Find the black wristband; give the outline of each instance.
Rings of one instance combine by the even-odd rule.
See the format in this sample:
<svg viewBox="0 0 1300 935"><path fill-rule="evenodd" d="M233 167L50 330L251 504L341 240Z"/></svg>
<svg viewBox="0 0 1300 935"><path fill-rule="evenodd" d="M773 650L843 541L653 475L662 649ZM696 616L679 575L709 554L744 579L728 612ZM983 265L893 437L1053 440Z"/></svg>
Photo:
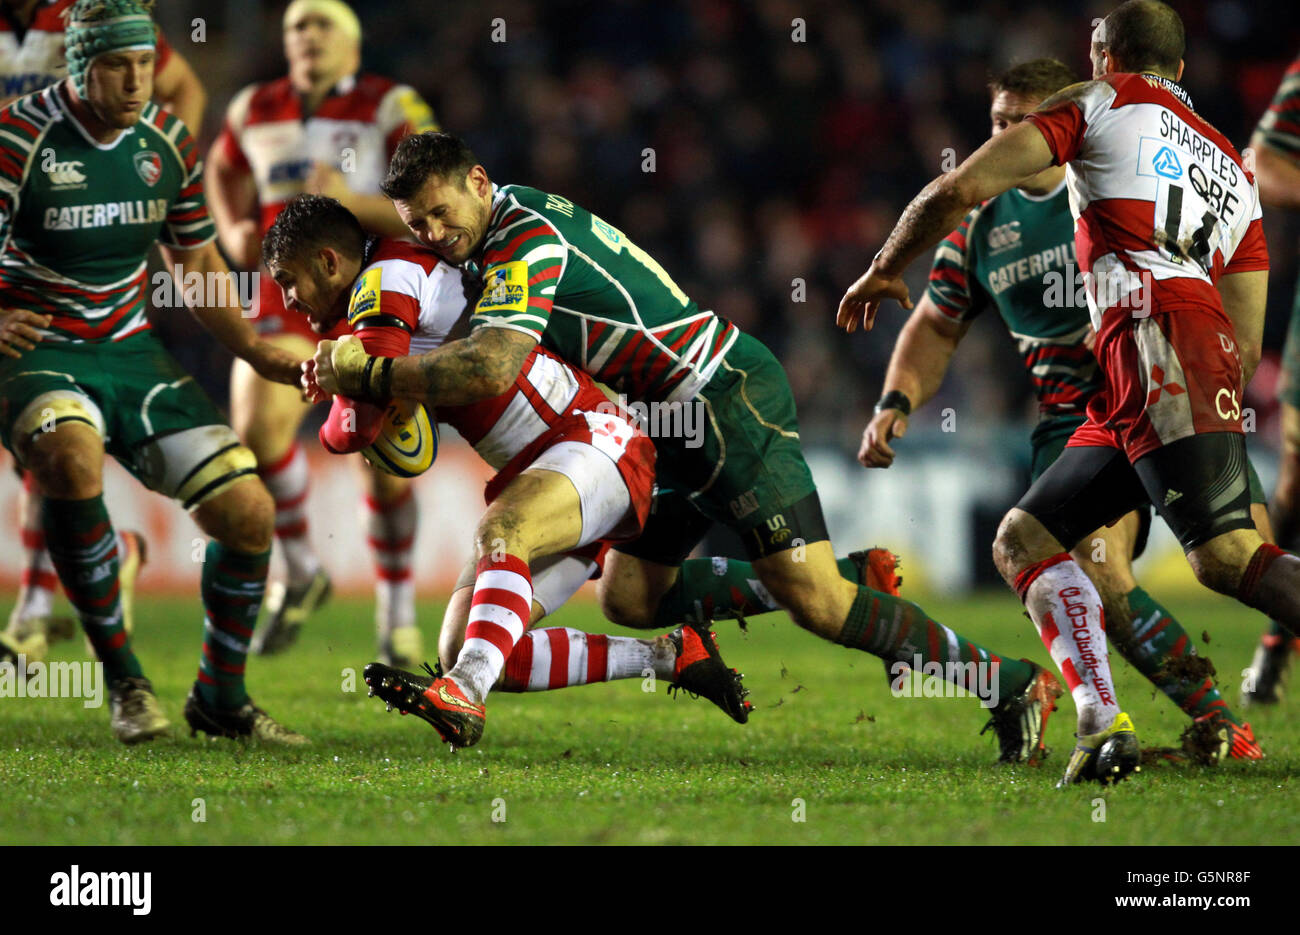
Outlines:
<svg viewBox="0 0 1300 935"><path fill-rule="evenodd" d="M379 372L377 382L377 399L386 403L391 399L392 372L394 359L390 357L384 357L378 368Z"/></svg>
<svg viewBox="0 0 1300 935"><path fill-rule="evenodd" d="M884 394L876 405L874 410L877 414L886 409L896 409L905 416L910 416L912 409L911 401L906 394L899 390L891 390Z"/></svg>
<svg viewBox="0 0 1300 935"><path fill-rule="evenodd" d="M368 356L367 360L361 375L361 386L359 395L363 398L376 403L387 403L391 397L391 390L393 358L374 356Z"/></svg>

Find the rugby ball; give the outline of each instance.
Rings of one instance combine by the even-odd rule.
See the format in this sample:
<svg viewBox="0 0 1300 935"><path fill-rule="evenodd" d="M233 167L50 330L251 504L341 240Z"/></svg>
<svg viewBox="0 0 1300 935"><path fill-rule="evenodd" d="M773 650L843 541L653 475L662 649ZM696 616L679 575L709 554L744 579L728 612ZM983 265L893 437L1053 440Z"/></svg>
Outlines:
<svg viewBox="0 0 1300 935"><path fill-rule="evenodd" d="M427 471L436 459L438 444L436 424L420 403L404 399L394 399L387 407L380 431L374 442L362 450L362 454L371 465L387 473L401 477L415 477Z"/></svg>

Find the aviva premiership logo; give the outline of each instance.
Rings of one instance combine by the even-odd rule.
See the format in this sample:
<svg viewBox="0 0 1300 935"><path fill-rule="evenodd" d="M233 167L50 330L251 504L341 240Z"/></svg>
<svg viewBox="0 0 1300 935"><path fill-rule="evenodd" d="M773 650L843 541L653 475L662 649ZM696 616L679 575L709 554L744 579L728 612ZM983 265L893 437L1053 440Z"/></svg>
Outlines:
<svg viewBox="0 0 1300 935"><path fill-rule="evenodd" d="M137 172L142 180L150 187L154 186L162 176L162 165L160 156L155 151L145 150L134 154L134 164Z"/></svg>
<svg viewBox="0 0 1300 935"><path fill-rule="evenodd" d="M527 283L528 269L525 261L511 261L489 269L486 275L483 293L474 312L501 311L523 311L527 304Z"/></svg>

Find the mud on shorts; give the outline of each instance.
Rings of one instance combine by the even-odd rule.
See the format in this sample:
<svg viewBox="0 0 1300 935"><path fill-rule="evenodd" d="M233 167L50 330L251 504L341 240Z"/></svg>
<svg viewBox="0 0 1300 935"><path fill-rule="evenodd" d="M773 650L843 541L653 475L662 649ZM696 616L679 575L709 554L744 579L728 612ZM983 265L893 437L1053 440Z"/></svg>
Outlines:
<svg viewBox="0 0 1300 935"><path fill-rule="evenodd" d="M1061 453L1017 505L1034 516L1068 549L1090 532L1149 502L1162 515L1186 552L1227 531L1254 527L1250 504L1264 501L1262 489L1247 456L1241 421L1241 362L1228 321L1218 310L1207 308L1160 313L1128 323L1109 336L1099 354L1108 384L1089 404L1087 418L1074 432Z"/></svg>
<svg viewBox="0 0 1300 935"><path fill-rule="evenodd" d="M685 407L693 407L679 424L683 431L667 437L661 429L654 441L658 453L656 498L641 538L614 546L617 551L660 564L678 566L714 522L737 532L751 561L829 538L813 479L802 452L793 395L782 366L761 341L742 333L727 355L716 374Z"/></svg>
<svg viewBox="0 0 1300 935"><path fill-rule="evenodd" d="M0 360L0 441L21 461L18 449L31 437L72 421L88 425L102 437L106 451L148 488L177 500L189 510L248 476L256 477L256 458L242 444L205 393L148 331L117 341L74 343L46 341L16 359Z"/></svg>

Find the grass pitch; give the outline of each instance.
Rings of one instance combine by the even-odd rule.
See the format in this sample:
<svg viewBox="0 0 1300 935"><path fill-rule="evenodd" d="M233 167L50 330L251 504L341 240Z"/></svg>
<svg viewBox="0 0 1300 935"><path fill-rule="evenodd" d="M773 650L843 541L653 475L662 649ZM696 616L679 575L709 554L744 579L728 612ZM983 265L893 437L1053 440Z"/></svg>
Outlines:
<svg viewBox="0 0 1300 935"><path fill-rule="evenodd" d="M878 659L820 642L779 615L753 619L748 637L729 621L716 625L725 659L745 672L756 708L747 726L736 725L706 701L644 694L640 680L542 693L492 696L482 744L452 756L428 726L366 697L359 671L373 653L369 601L338 599L313 620L289 654L249 662L250 686L256 700L282 722L311 736L313 747L291 751L189 737L180 714L194 675L200 640L198 600L144 599L137 611L137 649L173 726L173 737L130 749L111 738L107 707L86 710L78 699L0 699L0 782L7 804L0 818L0 844L770 843L775 844L1256 844L1300 841L1296 801L1300 735L1294 702L1249 714L1268 759L1210 769L1190 766L1150 768L1110 791L1090 786L1054 790L1072 741L1073 711L1067 697L1048 729L1053 754L1044 768L997 768L993 732L978 736L986 715L973 698L893 698ZM1212 633L1208 648L1232 704L1262 622L1226 599L1208 595L1169 602L1191 634ZM996 650L1048 661L1012 595L995 593L963 601L921 600L934 616ZM1187 719L1122 662L1116 672L1123 702L1146 745L1174 745ZM576 605L555 616L554 623L614 633L591 605ZM442 607L431 602L420 606L427 644L433 648ZM55 659L82 659L80 640L56 647ZM354 691L344 691L347 667L355 670Z"/></svg>

